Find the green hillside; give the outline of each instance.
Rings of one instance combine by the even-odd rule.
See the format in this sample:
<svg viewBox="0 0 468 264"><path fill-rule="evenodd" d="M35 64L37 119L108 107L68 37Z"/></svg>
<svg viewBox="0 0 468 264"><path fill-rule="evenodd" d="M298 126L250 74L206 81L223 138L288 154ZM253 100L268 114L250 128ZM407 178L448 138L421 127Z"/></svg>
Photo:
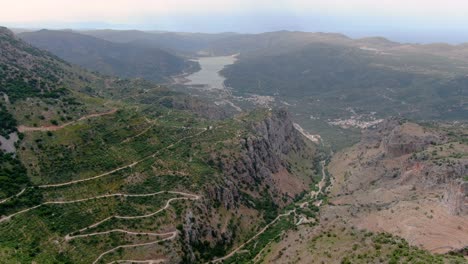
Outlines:
<svg viewBox="0 0 468 264"><path fill-rule="evenodd" d="M260 110L228 120L222 111L208 107L199 101L142 80L126 80L105 77L85 71L21 41L7 30L1 30L2 69L6 69L1 81L9 85L2 90L2 119L11 120L2 124L3 134L18 131L20 139L13 154L1 153L0 220L0 259L5 263L106 263L116 260L157 257L172 263L184 262L188 263L209 261L215 257L221 257L272 220L280 210L302 195L314 181L321 156L316 147L308 142L294 129L287 113L280 111ZM280 176L282 184L276 182Z"/></svg>
<svg viewBox="0 0 468 264"><path fill-rule="evenodd" d="M114 75L126 78L142 78L153 81L163 83L169 81L171 76L187 72L198 70L198 65L192 62L155 47L145 47L122 43L115 43L73 32L65 31L40 30L36 32L27 32L19 35L22 39L35 46L48 51L67 61L79 65L88 69L109 75Z"/></svg>
<svg viewBox="0 0 468 264"><path fill-rule="evenodd" d="M397 64L394 57L378 56L363 50L351 47L317 43L308 46L299 50L280 55L255 57L251 59L240 59L238 63L230 66L222 72L227 78L226 84L234 89L237 94L256 94L274 96L287 101L297 102L298 106L308 108L310 113L318 114L324 118L336 118L346 112L346 108L352 107L358 112L370 113L377 112L379 116L404 115L416 118L432 119L445 118L460 119L467 115L466 103L468 96L466 86L467 77L460 75L449 76L444 73L418 73L405 70L402 63Z"/></svg>

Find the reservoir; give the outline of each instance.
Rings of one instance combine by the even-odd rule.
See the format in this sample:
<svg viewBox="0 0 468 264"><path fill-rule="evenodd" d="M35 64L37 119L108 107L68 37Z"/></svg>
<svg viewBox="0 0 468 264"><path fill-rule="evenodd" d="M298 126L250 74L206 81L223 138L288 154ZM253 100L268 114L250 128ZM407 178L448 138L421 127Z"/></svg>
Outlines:
<svg viewBox="0 0 468 264"><path fill-rule="evenodd" d="M218 73L226 66L234 63L236 59L234 56L217 56L215 57L201 57L197 60L201 66L201 70L185 77L189 81L184 84L187 85L198 85L202 86L206 89L210 90L219 89L224 89L223 85L225 78Z"/></svg>

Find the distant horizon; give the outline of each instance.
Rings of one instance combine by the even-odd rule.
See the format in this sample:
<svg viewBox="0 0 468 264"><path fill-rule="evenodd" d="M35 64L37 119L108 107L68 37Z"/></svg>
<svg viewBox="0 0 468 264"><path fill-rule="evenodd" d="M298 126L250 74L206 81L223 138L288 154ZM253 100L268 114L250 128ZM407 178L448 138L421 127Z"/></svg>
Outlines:
<svg viewBox="0 0 468 264"><path fill-rule="evenodd" d="M452 45L460 45L468 43L468 34L466 40L459 39L459 41L450 41L439 39L435 37L429 37L423 38L415 36L408 38L402 37L395 34L375 33L377 34L354 33L356 34L336 31L327 31L321 30L311 31L287 29L280 29L268 31L247 32L235 31L223 31L213 32L205 31L207 32L199 31L179 31L159 29L143 29L128 27L61 27L19 27L4 25L0 25L0 26L4 26L16 33L44 30L52 30L65 31L69 30L78 32L83 31L104 30L125 31L139 31L153 33L159 32L164 33L214 34L222 34L226 33L241 34L258 34L276 32L285 31L292 32L315 33L336 34L340 34L352 39L371 38L384 38L392 42L416 44L435 44L440 43Z"/></svg>
<svg viewBox="0 0 468 264"><path fill-rule="evenodd" d="M371 0L258 0L254 1L246 0L124 0L114 1L102 0L98 1L90 0L43 0L39 1L21 0L0 0L0 25L19 28L40 28L59 29L68 28L81 30L90 29L105 29L126 30L133 29L145 31L153 30L175 32L189 32L212 33L222 32L257 33L283 30L313 32L337 32L356 38L371 36L379 36L400 42L423 43L438 43L442 42L455 44L468 42L468 1L462 0L383 0L379 1Z"/></svg>

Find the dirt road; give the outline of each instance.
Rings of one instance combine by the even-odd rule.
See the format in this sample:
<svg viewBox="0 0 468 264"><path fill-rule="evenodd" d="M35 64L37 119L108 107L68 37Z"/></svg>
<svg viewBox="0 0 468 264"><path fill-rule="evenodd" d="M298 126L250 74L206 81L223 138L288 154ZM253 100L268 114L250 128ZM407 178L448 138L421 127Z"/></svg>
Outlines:
<svg viewBox="0 0 468 264"><path fill-rule="evenodd" d="M76 123L83 120L91 118L96 117L113 114L118 110L116 109L112 109L112 110L102 113L96 113L87 115L82 117L75 121L73 121L63 124L59 126L54 125L48 126L34 127L30 127L22 125L18 126L18 131L22 133L24 132L39 131L56 131L68 126Z"/></svg>

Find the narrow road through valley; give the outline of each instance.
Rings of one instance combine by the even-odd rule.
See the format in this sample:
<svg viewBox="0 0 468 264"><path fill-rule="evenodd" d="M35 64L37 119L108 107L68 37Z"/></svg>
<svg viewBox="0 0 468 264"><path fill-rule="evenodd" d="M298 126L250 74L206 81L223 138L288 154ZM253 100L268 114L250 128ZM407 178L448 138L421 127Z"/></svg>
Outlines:
<svg viewBox="0 0 468 264"><path fill-rule="evenodd" d="M236 248L227 255L223 257L215 259L209 262L208 262L204 264L214 263L218 263L223 261L231 257L235 254L239 252L245 245L249 243L267 230L267 229L281 218L285 216L287 216L294 212L296 212L296 209L287 212L283 214L278 215L273 221L268 224L256 234L248 240ZM325 162L326 161L321 161L322 173L322 178L318 185L319 190L315 192L314 190L310 194L310 198L315 199L322 191L322 190L326 183Z"/></svg>
<svg viewBox="0 0 468 264"><path fill-rule="evenodd" d="M325 163L325 161L321 161L321 167L322 167L321 171L322 173L322 177L319 183L318 184L318 191L311 191L310 194L311 198L314 199L321 193L324 191L322 190L326 183Z"/></svg>

